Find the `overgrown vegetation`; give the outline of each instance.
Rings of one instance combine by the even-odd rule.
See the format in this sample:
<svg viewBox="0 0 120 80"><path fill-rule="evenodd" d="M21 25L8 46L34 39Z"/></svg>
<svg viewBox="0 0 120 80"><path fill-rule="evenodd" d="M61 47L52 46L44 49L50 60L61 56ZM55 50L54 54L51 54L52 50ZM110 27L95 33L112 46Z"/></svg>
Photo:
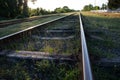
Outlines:
<svg viewBox="0 0 120 80"><path fill-rule="evenodd" d="M120 42L119 44L120 36L119 38L120 34L120 26L119 28L120 22L119 24L120 20L120 14L108 13L96 13L94 14L90 12L83 12L83 18L82 16L83 21L86 34L88 46L88 50L91 55L95 58L93 62L94 64L92 64L93 68L93 74L95 78L95 80L118 80L120 79L118 74L120 71L119 67L117 67L117 63L115 66L111 67L100 67L105 65L97 66L95 66L100 64L97 63L95 64L94 61L98 61L103 58L105 58L109 59L119 57L120 53L119 54L120 50ZM107 66L109 66L108 64Z"/></svg>
<svg viewBox="0 0 120 80"><path fill-rule="evenodd" d="M82 18L84 19L84 25L87 32L89 33L86 33L90 36L95 36L100 38L101 39L94 38L96 39L92 38L87 38L89 39L88 41L88 45L90 49L90 50L94 50L99 49L98 53L105 55L109 54L110 53L116 55L120 55L118 54L119 50L117 50L119 47L119 42L118 44L119 38L118 36L120 35L119 32L119 28L118 24L119 26L120 24L119 25L120 18L114 18L115 14L113 17L109 16L111 17L106 17L103 15L104 16L95 14L92 15L92 13L84 13L82 14L86 16ZM95 53L97 56L97 53L93 52L89 52L91 53ZM116 51L113 50L115 49ZM91 47L92 46L94 47Z"/></svg>
<svg viewBox="0 0 120 80"><path fill-rule="evenodd" d="M68 62L51 61L45 60L38 61L32 60L23 60L11 58L7 58L7 57L0 56L0 79L13 80L78 80L79 78L78 76L80 75L80 71L78 70L78 66L76 62L72 63L72 64Z"/></svg>
<svg viewBox="0 0 120 80"><path fill-rule="evenodd" d="M120 80L119 76L120 76L119 72L120 74L120 68L118 67L114 67L116 66L112 67L110 67L106 68L108 67L104 68L106 67L94 66L93 69L95 80Z"/></svg>

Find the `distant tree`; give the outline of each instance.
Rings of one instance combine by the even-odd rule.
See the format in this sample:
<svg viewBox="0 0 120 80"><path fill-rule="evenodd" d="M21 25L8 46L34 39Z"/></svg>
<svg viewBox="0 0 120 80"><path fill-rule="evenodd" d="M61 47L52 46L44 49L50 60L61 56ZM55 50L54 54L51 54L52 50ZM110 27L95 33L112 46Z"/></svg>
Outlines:
<svg viewBox="0 0 120 80"><path fill-rule="evenodd" d="M120 8L120 0L107 0L109 1L108 4L109 9L115 9Z"/></svg>
<svg viewBox="0 0 120 80"><path fill-rule="evenodd" d="M61 8L61 7L55 9L54 12L57 13L63 13L75 11L76 10L71 9L67 6L65 6Z"/></svg>
<svg viewBox="0 0 120 80"><path fill-rule="evenodd" d="M44 15L49 13L46 9L40 8L40 12L43 16Z"/></svg>
<svg viewBox="0 0 120 80"><path fill-rule="evenodd" d="M101 8L98 6L94 6L91 4L87 5L85 5L82 11L88 11L95 10L99 10Z"/></svg>
<svg viewBox="0 0 120 80"><path fill-rule="evenodd" d="M107 9L107 5L103 3L101 9Z"/></svg>
<svg viewBox="0 0 120 80"><path fill-rule="evenodd" d="M95 6L94 5L93 10L99 10L101 8L99 6Z"/></svg>
<svg viewBox="0 0 120 80"><path fill-rule="evenodd" d="M30 1L34 3L34 2L38 0L23 0L23 15L26 17L30 16L29 15L28 4L27 6L28 1Z"/></svg>
<svg viewBox="0 0 120 80"><path fill-rule="evenodd" d="M68 6L65 6L62 8L63 12L69 12L70 10Z"/></svg>
<svg viewBox="0 0 120 80"><path fill-rule="evenodd" d="M83 9L83 11L88 11L93 10L93 5L91 4L87 5L85 5Z"/></svg>
<svg viewBox="0 0 120 80"><path fill-rule="evenodd" d="M45 9L41 8L33 9L29 8L29 15L32 16L36 16L48 14L54 13L52 11L48 10L48 11Z"/></svg>
<svg viewBox="0 0 120 80"><path fill-rule="evenodd" d="M57 13L61 13L62 12L62 8L58 7L60 8L56 8L54 11Z"/></svg>
<svg viewBox="0 0 120 80"><path fill-rule="evenodd" d="M39 8L35 9L30 9L29 7L29 16L36 16L40 15L40 9Z"/></svg>

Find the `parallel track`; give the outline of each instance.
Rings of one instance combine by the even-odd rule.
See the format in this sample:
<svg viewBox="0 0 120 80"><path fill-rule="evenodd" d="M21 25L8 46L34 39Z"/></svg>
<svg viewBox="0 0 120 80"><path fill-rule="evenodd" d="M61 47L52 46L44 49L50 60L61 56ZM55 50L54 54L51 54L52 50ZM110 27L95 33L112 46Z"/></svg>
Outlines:
<svg viewBox="0 0 120 80"><path fill-rule="evenodd" d="M61 15L59 14L51 14L49 15L45 15L37 17L39 16L37 16L28 18L18 19L5 21L0 21L0 28L6 27L10 25L16 24L24 22L29 22L35 20L37 20L41 18L41 19L44 18L56 15Z"/></svg>

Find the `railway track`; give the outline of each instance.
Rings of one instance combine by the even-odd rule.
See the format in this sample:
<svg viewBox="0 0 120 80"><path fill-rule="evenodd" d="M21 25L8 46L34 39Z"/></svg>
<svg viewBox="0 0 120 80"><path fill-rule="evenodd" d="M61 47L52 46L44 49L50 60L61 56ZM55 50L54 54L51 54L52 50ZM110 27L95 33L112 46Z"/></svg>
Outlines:
<svg viewBox="0 0 120 80"><path fill-rule="evenodd" d="M38 16L40 17L37 16L28 18L20 19L11 20L5 21L0 21L0 28L7 27L7 26L16 24L24 22L28 22L36 20L41 19L48 17L58 15L62 15L60 14L50 14L52 15L48 15Z"/></svg>
<svg viewBox="0 0 120 80"><path fill-rule="evenodd" d="M53 20L47 22L30 28L20 31L16 33L11 34L7 36L0 38L0 54L3 55L7 55L7 56L12 58L27 59L35 59L39 60L41 59L54 60L58 60L65 61L77 64L78 63L80 64L76 66L79 66L80 71L82 71L81 69L83 69L83 73L84 74L79 77L77 77L78 80L81 80L82 78L79 78L83 76L83 79L84 80L92 80L92 76L89 59L86 44L85 37L83 28L82 23L81 16L78 16L78 14L71 14L71 15L63 17ZM71 62L71 61L75 61L76 62ZM80 36L81 33L81 38ZM82 44L82 49L81 47ZM80 54L81 53L83 54ZM82 65L84 66L81 66Z"/></svg>

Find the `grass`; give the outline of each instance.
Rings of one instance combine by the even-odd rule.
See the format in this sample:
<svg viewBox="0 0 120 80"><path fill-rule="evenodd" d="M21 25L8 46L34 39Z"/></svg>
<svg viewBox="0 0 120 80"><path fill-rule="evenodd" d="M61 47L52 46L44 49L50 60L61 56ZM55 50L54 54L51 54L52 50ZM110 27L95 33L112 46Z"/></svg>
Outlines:
<svg viewBox="0 0 120 80"><path fill-rule="evenodd" d="M119 27L120 23L120 13L98 13L86 12L82 12L83 17L82 17L85 30L87 39L88 46L88 50L90 54L94 57L95 57L94 61L104 58L108 58L109 59L118 57L120 54L120 41L119 43L120 39L120 25ZM92 63L93 75L95 80L120 80L118 73L120 73L120 68L118 67L104 67L98 66L93 62L92 61L93 65ZM94 36L93 35L97 37L98 37L102 38L100 39L94 37L90 37L92 36ZM103 64L102 66L104 66ZM98 58L100 59L97 59Z"/></svg>
<svg viewBox="0 0 120 80"><path fill-rule="evenodd" d="M119 78L120 75L119 72L120 74L120 68L118 67L104 68L105 67L94 66L93 70L94 74L94 79L97 80L120 80L120 76Z"/></svg>
<svg viewBox="0 0 120 80"><path fill-rule="evenodd" d="M62 16L65 16L65 14L64 15L63 14L62 15L54 15L54 16L50 16L45 18L41 18L37 20L35 20L30 22L24 22L19 24L14 24L14 25L11 25L3 28L0 28L0 37L2 37L20 31L20 30L23 30L32 26L34 26L38 24L40 24L52 20L52 19L56 19L56 18L62 17ZM67 14L66 15L67 15Z"/></svg>
<svg viewBox="0 0 120 80"><path fill-rule="evenodd" d="M0 69L0 79L13 80L78 80L78 76L80 75L80 72L77 67L78 67L77 64L78 63L74 63L70 64L66 62L59 62L59 61L57 62L45 60L38 61L32 60L27 60L13 59L1 56L0 57L0 64L1 62Z"/></svg>
<svg viewBox="0 0 120 80"><path fill-rule="evenodd" d="M83 15L83 20L86 32L87 32L89 36L93 35L99 37L103 39L103 40L96 39L92 38L88 38L88 46L90 49L90 53L93 53L97 55L97 52L100 53L101 53L101 57L106 57L110 56L107 53L111 53L110 55L119 55L116 53L120 51L113 52L112 50L115 49L119 48L120 46L119 47L120 43L118 41L120 40L119 35L120 35L119 30L120 32L120 25L119 27L120 23L119 24L120 20L120 16L119 18L117 13L117 18L114 13L114 16L105 16L101 13L102 14L98 13L100 14L95 13L97 14L92 13L84 12L82 13ZM96 49L94 48L95 45L98 48ZM111 13L110 14L108 13L105 15L110 15ZM104 55L105 53L108 55ZM91 47L92 45L93 47ZM95 51L96 53L94 53ZM100 56L99 54L98 56Z"/></svg>
<svg viewBox="0 0 120 80"><path fill-rule="evenodd" d="M100 14L102 13L92 12L83 12L81 13L87 16L98 17L102 18L100 17L105 18L120 18L120 14L118 13L104 13Z"/></svg>

